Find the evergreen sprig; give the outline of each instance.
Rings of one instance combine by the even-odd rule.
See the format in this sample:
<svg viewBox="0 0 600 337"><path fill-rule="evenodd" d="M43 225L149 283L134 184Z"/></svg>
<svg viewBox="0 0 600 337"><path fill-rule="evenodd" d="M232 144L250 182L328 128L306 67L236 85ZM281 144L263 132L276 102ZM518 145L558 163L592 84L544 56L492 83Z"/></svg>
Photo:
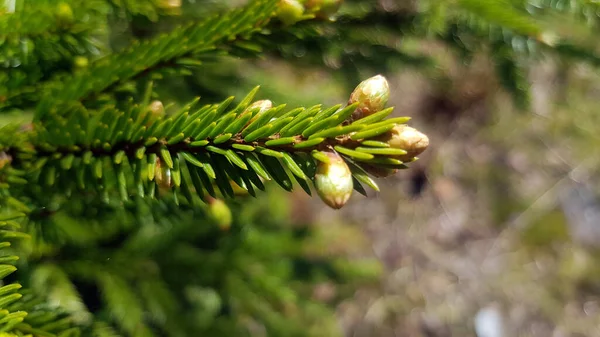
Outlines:
<svg viewBox="0 0 600 337"><path fill-rule="evenodd" d="M52 105L58 102L65 102L90 99L105 91L113 89L137 76L149 73L160 68L165 68L187 65L197 65L201 63L198 59L201 55L217 51L223 50L223 44L231 44L248 39L252 34L260 30L275 13L277 0L254 0L245 7L236 9L221 15L215 15L199 23L186 24L151 40L139 41L120 53L112 54L93 63L85 70L66 78L61 78L49 85L44 91L48 90L48 94L37 107L36 118L42 118Z"/></svg>
<svg viewBox="0 0 600 337"><path fill-rule="evenodd" d="M392 147L380 138L398 126L409 121L407 117L386 118L394 109L380 106L364 118L354 118L362 102L357 101L344 107L340 105L324 108L319 105L306 108L286 109L285 105L274 106L266 100L253 102L258 86L236 105L232 105L233 96L220 103L199 106L197 99L173 114L166 114L156 103L131 106L125 112L111 106L99 111L92 111L78 104L51 111L42 122L34 122L28 141L6 150L13 158L15 168L28 172L27 179L29 189L59 187L61 191L81 190L102 192L107 199L116 190L124 201L133 195L157 197L159 191L173 190L193 204L195 197L233 197L235 188L240 188L254 196L256 190L264 190L264 181L273 180L286 190L291 191L295 185L291 177L308 193L312 193L308 182L314 178L318 163L330 164L326 152L337 152L351 165L355 189L364 194L363 183L377 190L377 185L360 166L365 166L392 170L406 168L404 161L412 161L414 156L406 153L411 149Z"/></svg>
<svg viewBox="0 0 600 337"><path fill-rule="evenodd" d="M57 17L49 1L25 2L47 7L37 18L29 11L1 32L13 32L2 47L5 75L0 74L0 100L23 109L31 108L17 100L23 93L35 104L44 96L33 124L0 128L0 250L0 272L6 285L0 289L0 331L10 331L10 337L23 335L58 336L77 335L70 322L88 326L86 332L99 336L136 335L184 335L189 331L209 331L208 335L239 335L240 316L258 321L272 335L324 336L321 323L309 332L303 320L292 319L299 311L303 316L311 308L287 312L290 303L301 305L288 281L297 261L282 261L282 256L296 254L298 238L281 229L283 221L273 221L271 228L285 233L257 233L258 225L240 229L242 220L229 214L216 220L216 198L228 198L243 192L254 196L272 179L286 191L299 186L310 194L312 180L320 196L332 207L342 207L349 196L347 188L366 194L364 186L378 189L373 177L388 176L416 158L415 143L421 141L417 131L405 125L407 117L388 118L393 109L379 106L365 110L364 102L375 102L385 94L330 107L316 106L291 109L283 105L273 107L269 101L254 101L256 89L235 105L232 97L216 104L201 105L195 100L176 112L147 98L135 106L111 95L122 89L139 86L138 79L160 75L161 70L187 70L201 65L211 55L258 55L278 47L286 59L295 54L298 60L324 64L358 79L367 64L378 72L408 64L419 66L432 64L430 57L408 53L400 38L434 36L467 56L486 50L494 60L503 84L525 103L527 83L523 65L541 50L600 63L592 48L560 34L558 42L544 19L555 14L586 19L588 27L597 27L596 5L588 1L528 1L496 0L418 1L419 7L400 6L388 11L374 2L350 1L335 26L312 22L290 27L291 22L313 13L308 7L320 1L284 1L302 11L267 26L281 1L256 0L247 7L181 27L150 41L135 42L130 48L74 69L78 60L71 57L90 54L88 25L77 20L90 16L75 14L71 24L67 10ZM25 234L32 235L22 277L13 275L16 254L6 243ZM153 17L155 1L107 1L131 14ZM70 314L94 315L93 319L79 321L76 315L67 316L47 304L57 301ZM95 9L72 5L82 0L66 0L72 9L91 14ZM44 65L44 70L14 65L23 60ZM55 46L60 58L35 55L40 49L53 51ZM10 281L28 279L29 291ZM21 49L34 40L35 49ZM225 304L206 303L216 297ZM291 35L299 39L290 44L286 39ZM191 275L180 281L181 270ZM95 302L101 308L83 308ZM0 23L10 16L0 15ZM273 219L259 219L260 224Z"/></svg>
<svg viewBox="0 0 600 337"><path fill-rule="evenodd" d="M29 289L23 289L20 283L6 282L6 278L13 274L17 269L15 265L19 259L17 255L18 249L14 249L13 245L18 241L30 239L30 236L22 231L22 224L32 212L25 204L7 195L7 190L0 190L0 280L4 283L0 290L0 333L11 333L5 336L26 336L71 337L80 336L80 332L68 314L60 308L47 302L45 296L35 293Z"/></svg>
<svg viewBox="0 0 600 337"><path fill-rule="evenodd" d="M35 101L39 99L36 89L40 82L45 82L58 73L64 73L73 69L73 56L88 57L98 52L99 46L95 38L103 27L107 9L103 1L95 0L90 1L74 0L63 2L41 0L39 1L16 1L15 12L0 13L0 108L13 107L22 107L24 102Z"/></svg>
<svg viewBox="0 0 600 337"><path fill-rule="evenodd" d="M46 248L24 257L22 268L30 273L28 294L43 293L49 303L59 303L81 329L81 336L123 336L144 333L149 336L240 335L246 325L239 317L250 317L278 335L321 336L325 327L335 323L323 304L304 301L303 289L310 287L311 275L327 274L353 283L365 281L360 271L364 266L343 264L337 259L330 261L316 253L311 256L316 262L296 270L295 264L306 264L305 250L319 244L319 238L302 230L290 231L286 211L265 219L264 213L276 204L280 210L288 203L279 194L267 195L244 206L231 203L232 212L239 215L231 227L224 228L207 212L209 208L176 204L172 195L159 200L134 198L133 202L124 204L117 200L106 203L81 192L55 212L31 220L23 226L32 234L30 246ZM62 336L57 329L38 334L44 336ZM299 278L306 279L300 288L290 280ZM39 316L34 309L30 314L32 319ZM29 226L37 226L41 231L31 231ZM28 330L12 329L15 334ZM298 315L302 315L303 324L298 322ZM81 302L90 307L81 309ZM55 237L45 237L50 232Z"/></svg>
<svg viewBox="0 0 600 337"><path fill-rule="evenodd" d="M103 14L105 11L104 0L98 0L87 1L83 0L71 0L59 2L46 0L30 1L23 1L17 0L15 3L14 11L5 12L0 15L0 37L5 38L24 38L49 37L74 30L80 31L97 29L101 15L94 14Z"/></svg>
<svg viewBox="0 0 600 337"><path fill-rule="evenodd" d="M14 265L18 258L11 250L12 241L24 235L15 230L20 227L18 220L25 217L25 213L13 211L6 211L2 210L0 214L0 247L0 252L2 256L0 259L0 279L2 280L17 270ZM10 305L24 296L18 292L22 286L17 283L5 283L0 289L0 316L0 331L10 331L16 325L22 322L27 313L21 310L10 310Z"/></svg>

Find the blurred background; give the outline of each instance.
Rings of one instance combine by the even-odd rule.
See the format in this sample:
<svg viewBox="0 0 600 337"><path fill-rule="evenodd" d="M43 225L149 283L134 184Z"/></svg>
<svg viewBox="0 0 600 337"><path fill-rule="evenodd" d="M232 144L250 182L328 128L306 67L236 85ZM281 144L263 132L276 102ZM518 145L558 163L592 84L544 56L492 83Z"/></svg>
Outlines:
<svg viewBox="0 0 600 337"><path fill-rule="evenodd" d="M411 116L410 124L430 136L430 147L410 169L377 181L382 190L365 197L356 194L341 211L333 211L301 191L286 194L275 186L257 199L242 196L230 205L235 219L230 230L193 230L199 219L191 213L164 224L162 219L143 230L124 220L129 225L95 224L105 238L96 240L83 222L66 221L74 212L49 222L36 237L45 244L32 243L30 263L23 273L31 277L30 285L60 298L77 298L71 312L88 312L101 318L102 309L128 311L118 296L97 298L95 289L127 288L128 276L121 281L90 281L88 267L102 256L135 256L147 240L156 240L156 265L171 264L180 254L190 261L170 268L197 266L199 275L182 286L181 294L191 305L197 330L207 336L232 335L269 336L437 337L456 336L498 337L519 336L544 337L600 336L600 103L599 41L600 5L596 1L552 0L458 1L428 0L346 0L332 23L305 22L285 33L273 32L269 47L257 57L216 57L184 77L166 73L159 83L157 98L180 105L195 96L212 103L231 95L241 96L260 83L259 96L289 107L344 103L359 81L381 73L391 84L390 106L396 106L393 116ZM98 1L105 28L91 33L94 39L61 41L73 48L53 56L43 46L33 50L35 61L17 68L5 54L6 84L22 70L33 83L43 80L49 72L70 72L103 55L106 50L118 51L135 39L149 38L183 21L199 19L212 12L239 5L244 1L162 0L144 7L141 1ZM60 263L75 289L74 294L53 293L48 289L63 289L60 281L49 281L48 255ZM28 115L26 110L6 103L4 119L13 119ZM191 233L203 239L187 247L176 240ZM26 95L17 102L21 108L36 99ZM80 256L69 248L86 246L86 253ZM137 237L137 243L123 238L124 232ZM128 327L124 318L113 325ZM165 285L178 284L165 276ZM76 1L71 4L77 21ZM47 235L54 225L57 234ZM132 95L124 88L121 95ZM179 269L175 275L187 275Z"/></svg>

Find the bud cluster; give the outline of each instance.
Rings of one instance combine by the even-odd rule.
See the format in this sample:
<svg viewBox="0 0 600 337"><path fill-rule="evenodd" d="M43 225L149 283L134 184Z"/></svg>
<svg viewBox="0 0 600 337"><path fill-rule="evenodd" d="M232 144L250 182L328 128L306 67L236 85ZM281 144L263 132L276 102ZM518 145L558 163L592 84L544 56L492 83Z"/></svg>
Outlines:
<svg viewBox="0 0 600 337"><path fill-rule="evenodd" d="M371 115L384 109L390 95L390 89L386 78L381 75L377 75L360 83L351 94L348 104L358 103L358 106L351 118L354 121ZM392 148L405 150L407 153L403 155L391 156L393 158L405 162L411 161L417 156L426 150L429 145L429 140L427 136L414 128L401 124L395 126L392 130L374 139L386 143ZM372 166L364 165L376 176L386 176L395 172L395 170L375 170Z"/></svg>
<svg viewBox="0 0 600 337"><path fill-rule="evenodd" d="M322 160L318 162L315 178L315 187L322 200L329 206L336 209L342 208L349 199L354 188L352 173L344 159L336 152L332 150L324 153L328 160ZM427 136L414 128L401 124L395 124L392 129L369 139L374 143L385 143L381 149L383 153L388 149L394 149L397 151L389 151L386 157L406 163L412 161L429 147L429 140ZM382 75L378 75L361 82L350 95L348 105L357 104L357 107L353 113L345 122L351 123L384 110L390 95L390 90L387 80ZM366 162L356 162L360 167L368 173L376 177L386 177L398 172L398 166L389 166Z"/></svg>

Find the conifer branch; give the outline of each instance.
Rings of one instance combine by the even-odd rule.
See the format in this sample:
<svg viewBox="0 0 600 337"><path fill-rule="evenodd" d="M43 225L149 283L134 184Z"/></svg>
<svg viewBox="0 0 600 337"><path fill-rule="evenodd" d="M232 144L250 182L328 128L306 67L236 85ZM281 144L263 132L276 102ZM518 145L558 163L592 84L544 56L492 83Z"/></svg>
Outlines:
<svg viewBox="0 0 600 337"><path fill-rule="evenodd" d="M233 10L223 15L216 15L200 23L188 24L148 41L137 42L123 52L110 55L91 64L89 68L69 78L63 78L47 87L48 94L40 103L35 117L40 118L47 113L51 103L83 100L132 79L140 74L147 73L158 68L167 66L187 57L192 57L197 60L200 55L213 52L219 48L221 44L238 39L245 39L261 29L269 20L273 16L276 9L277 0L254 0L245 7Z"/></svg>
<svg viewBox="0 0 600 337"><path fill-rule="evenodd" d="M268 335L328 335L324 315L295 291L293 272L311 250L311 259L319 247L299 247L313 229L305 228L296 236L280 215L263 216L267 210L278 209L285 198L261 198L249 203L228 203L224 199L256 194L272 180L285 191L300 187L309 194L314 190L327 205L337 209L345 206L354 190L366 195L366 186L378 190L375 178L390 176L411 163L428 147L428 137L406 124L408 117L390 117L393 109L385 107L390 92L384 77L376 76L360 83L345 104L295 108L254 100L256 89L235 105L233 96L215 105L191 102L176 112L149 98L156 94L150 88L138 106L125 102L122 94L128 89L173 70L187 73L210 57L225 55L257 56L277 48L282 56L331 66L346 76L359 76L357 69L391 73L398 63L422 66L431 64L426 55L416 55L400 42L404 37L423 39L425 30L466 56L483 50L489 52L502 83L519 101L526 102L527 81L524 64L541 50L600 64L594 41L560 32L544 20L556 16L583 19L592 37L598 24L598 5L588 0L523 2L504 0L419 0L419 9L403 6L389 12L375 1L347 1L348 9L334 26L315 25L311 18L326 19L338 9L341 0L251 0L248 6L199 23L184 25L151 41L137 42L128 49L90 63L85 56L93 54L93 33L105 27L107 2L124 14L154 18L161 0L60 0L22 1L29 8L14 14L0 13L0 106L27 110L42 100L32 124L0 126L0 337L56 337L138 335L151 336L240 335L240 317L248 317ZM303 286L312 286L303 275L332 275L343 282L355 264L325 260L302 267ZM22 248L11 244L30 236L32 240ZM19 257L26 259L19 274L14 273ZM15 280L31 287L24 290Z"/></svg>
<svg viewBox="0 0 600 337"><path fill-rule="evenodd" d="M319 166L331 164L331 153L349 163L355 188L364 194L361 182L377 190L377 185L368 175L368 170L379 176L385 176L403 168L427 147L427 137L415 130L404 125L410 118L400 117L386 119L393 109L384 107L390 92L384 77L377 76L360 84L351 96L347 106L338 105L327 108L318 106L285 110L285 105L273 107L270 101L263 100L252 103L258 87L253 90L236 106L231 106L233 96L218 104L199 106L193 101L173 115L165 115L161 105L133 106L125 112L110 107L100 112L90 111L78 104L69 109L49 113L43 122L35 122L28 141L5 150L13 159L13 168L28 171L27 181L31 184L56 185L69 189L91 189L107 191L111 185L125 201L135 192L139 196L155 195L157 187L176 190L193 203L193 192L202 198L206 193L216 198L213 183L217 186L221 197L233 197L233 190L230 180L253 196L255 188L264 189L263 180L273 180L286 190L292 190L293 184L289 172L307 193L311 193L308 181L313 179Z"/></svg>
<svg viewBox="0 0 600 337"><path fill-rule="evenodd" d="M17 1L23 6L19 6L14 12L2 13L0 16L0 38L6 39L11 38L17 38L30 39L38 37L47 37L58 34L75 30L80 31L91 30L95 28L105 13L106 7L103 0L74 0L64 1L59 5L53 1L42 1Z"/></svg>
<svg viewBox="0 0 600 337"><path fill-rule="evenodd" d="M106 7L103 1L94 0L90 1L78 0L58 3L51 1L17 1L16 12L0 13L0 58L2 62L0 74L0 110L9 107L20 107L39 100L39 93L37 89L52 76L65 71L65 64L71 64L73 56L88 56L98 49L98 44L93 37L99 31L106 14Z"/></svg>
<svg viewBox="0 0 600 337"><path fill-rule="evenodd" d="M31 214L31 210L23 203L7 195L7 190L0 188L0 280L4 282L0 290L0 331L15 333L22 335L32 334L42 336L75 336L79 335L79 329L73 326L73 322L65 312L56 307L45 304L45 298L27 289L23 289L20 283L9 283L3 280L17 270L15 265L19 259L11 245L16 241L30 239L29 235L22 232L21 226L23 221Z"/></svg>

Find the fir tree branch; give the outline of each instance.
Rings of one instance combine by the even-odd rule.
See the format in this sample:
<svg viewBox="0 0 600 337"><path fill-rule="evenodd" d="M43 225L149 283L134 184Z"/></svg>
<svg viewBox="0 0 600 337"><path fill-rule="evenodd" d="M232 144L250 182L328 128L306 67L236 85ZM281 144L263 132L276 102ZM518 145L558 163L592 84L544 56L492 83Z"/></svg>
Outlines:
<svg viewBox="0 0 600 337"><path fill-rule="evenodd" d="M192 102L173 115L163 115L159 106L134 106L126 111L109 108L99 112L89 111L81 105L48 114L43 122L34 123L29 141L5 150L13 159L12 167L29 172L28 183L61 186L68 189L118 190L122 199L127 199L134 191L141 196L155 195L157 186L178 191L189 201L193 202L193 192L202 198L206 192L215 198L214 183L223 197L234 197L230 180L254 196L254 189L264 189L263 180L273 180L286 190L291 190L294 185L288 172L307 193L311 193L307 182L315 177L315 166L331 164L330 154L339 153L351 166L355 189L364 193L361 182L377 190L377 186L365 171L375 170L375 176L390 174L395 170L406 168L405 163L413 160L425 148L411 148L426 137L415 130L409 140L392 137L394 130L414 130L403 126L409 119L404 117L384 119L392 112L392 108L384 109L377 96L361 96L363 91L382 84L381 92L386 101L389 90L382 76L367 80L375 85L359 85L351 97L351 104L345 107L339 105L327 108L317 106L284 110L285 105L272 107L270 101L251 102L259 87L248 94L237 106L230 107L233 96L219 104L196 107L197 102ZM375 106L368 116L361 118L356 117L364 103Z"/></svg>
<svg viewBox="0 0 600 337"><path fill-rule="evenodd" d="M106 7L102 1L94 0L90 1L74 0L58 4L53 1L18 1L16 12L0 14L0 58L2 62L0 74L0 109L4 110L9 107L24 107L39 100L38 88L52 77L76 67L73 60L74 56L86 57L98 51L98 43L93 39L105 27Z"/></svg>
<svg viewBox="0 0 600 337"><path fill-rule="evenodd" d="M19 335L31 333L42 336L55 336L59 334L63 336L78 335L78 329L74 327L69 316L59 309L45 303L45 298L34 293L30 290L22 288L21 284L5 282L5 278L17 270L15 265L19 258L11 246L14 241L31 238L20 230L22 223L31 212L28 206L8 195L6 189L0 189L0 240L0 279L4 284L0 289L0 331L7 333L15 333Z"/></svg>
<svg viewBox="0 0 600 337"><path fill-rule="evenodd" d="M17 1L18 5L14 13L3 13L0 16L0 38L6 39L11 38L25 38L47 37L61 33L68 32L89 30L96 28L106 13L105 1L101 0L74 0L62 1L58 7L56 1L50 1L40 0L38 1Z"/></svg>
<svg viewBox="0 0 600 337"><path fill-rule="evenodd" d="M93 63L87 70L74 75L70 78L63 78L47 87L48 95L41 102L37 109L36 118L41 118L48 110L50 103L83 100L129 80L140 74L151 72L157 68L164 67L188 56L196 58L203 53L211 52L218 49L220 45L239 38L243 39L260 30L274 14L277 1L273 0L254 0L246 7L234 10L222 15L217 15L200 23L185 25L150 41L139 42L122 52L108 56Z"/></svg>

